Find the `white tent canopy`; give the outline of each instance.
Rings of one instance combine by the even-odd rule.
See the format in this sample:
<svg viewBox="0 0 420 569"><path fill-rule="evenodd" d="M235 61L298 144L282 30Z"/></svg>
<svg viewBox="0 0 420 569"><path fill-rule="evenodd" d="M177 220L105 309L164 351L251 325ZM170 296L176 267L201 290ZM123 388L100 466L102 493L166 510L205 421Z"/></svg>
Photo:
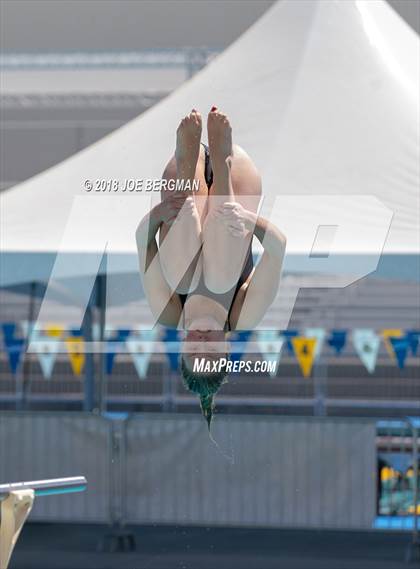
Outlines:
<svg viewBox="0 0 420 569"><path fill-rule="evenodd" d="M318 206L340 212L340 222L347 219L354 224L347 253L371 253L386 238L383 253L416 254L420 251L419 222L419 147L418 122L419 38L384 1L283 0L277 3L241 37L202 71L163 101L133 121L62 163L1 194L1 251L3 255L0 285L48 277L51 266L42 264L43 255L55 255L58 251L74 255L67 276L83 274L81 252L99 259L104 250L131 258L127 265L107 269L122 270L135 267L136 246L134 234L137 223L150 206L150 194L88 194L84 188L85 180L155 179L160 178L164 166L174 149L175 131L180 118L194 108L205 114L214 103L229 115L233 126L234 140L248 151L261 171L266 202L262 205L286 234L299 230L301 238L288 241L288 253L305 253L305 243L314 241L313 228L305 229ZM287 212L299 203L302 215L292 219ZM365 202L353 197L362 195L374 196ZM320 223L331 224L332 217L327 215ZM326 197L331 195L339 196L331 205ZM280 205L272 207L273 199L281 197ZM378 206L382 215L375 215Z"/></svg>

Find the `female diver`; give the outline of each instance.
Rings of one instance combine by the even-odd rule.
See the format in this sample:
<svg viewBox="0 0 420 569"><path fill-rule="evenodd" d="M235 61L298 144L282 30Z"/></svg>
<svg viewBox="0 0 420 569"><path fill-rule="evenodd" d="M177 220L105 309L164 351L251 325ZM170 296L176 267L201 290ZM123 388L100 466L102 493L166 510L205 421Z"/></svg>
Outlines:
<svg viewBox="0 0 420 569"><path fill-rule="evenodd" d="M261 179L255 165L243 149L232 143L232 130L228 117L213 106L208 116L208 147L201 143L202 117L195 109L182 120L177 130L175 154L164 169L163 180L184 183L188 190L162 190L161 202L148 213L139 224L136 234L141 276L146 297L157 322L165 326L185 329L186 333L182 346L181 368L185 387L200 396L201 408L210 429L214 405L213 398L226 377L225 369L209 372L194 371L195 361L202 358L211 363L225 361L229 353L228 332L232 330L250 330L257 326L276 296L287 239L274 225L257 214L261 193ZM264 252L254 268L251 248L253 235L261 242ZM159 231L159 247L155 241Z"/></svg>

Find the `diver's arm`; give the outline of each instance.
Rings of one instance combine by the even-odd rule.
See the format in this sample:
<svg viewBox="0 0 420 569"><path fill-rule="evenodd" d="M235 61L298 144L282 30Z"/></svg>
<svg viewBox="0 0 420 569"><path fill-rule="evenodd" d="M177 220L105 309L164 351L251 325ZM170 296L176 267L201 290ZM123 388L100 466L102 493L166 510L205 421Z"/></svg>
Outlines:
<svg viewBox="0 0 420 569"><path fill-rule="evenodd" d="M177 326L181 315L182 309L178 295L171 290L164 277L161 266L158 247L156 241L156 235L162 223L160 212L161 204L158 204L142 219L136 231L136 240L137 244L140 273L146 297L152 312L157 321L161 324L168 326Z"/></svg>
<svg viewBox="0 0 420 569"><path fill-rule="evenodd" d="M265 253L272 258L277 259L280 263L280 268L283 260L286 246L286 237L277 227L268 220L252 212L245 210L245 228L248 230L253 232L262 245Z"/></svg>
<svg viewBox="0 0 420 569"><path fill-rule="evenodd" d="M244 210L244 224L246 229L253 232L263 246L264 251L256 267L247 282L242 286L235 299L231 313L233 328L247 330L255 328L261 320L276 297L280 281L280 277L286 246L286 236L269 221L247 210Z"/></svg>

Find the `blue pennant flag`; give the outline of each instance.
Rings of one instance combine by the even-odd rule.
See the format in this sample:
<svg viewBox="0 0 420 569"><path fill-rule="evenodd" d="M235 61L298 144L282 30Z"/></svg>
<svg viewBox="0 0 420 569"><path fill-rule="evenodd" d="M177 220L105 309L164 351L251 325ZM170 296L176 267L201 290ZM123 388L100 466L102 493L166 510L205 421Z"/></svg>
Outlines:
<svg viewBox="0 0 420 569"><path fill-rule="evenodd" d="M69 331L69 335L72 337L82 337L83 335L83 330L80 328L70 328Z"/></svg>
<svg viewBox="0 0 420 569"><path fill-rule="evenodd" d="M166 328L163 334L162 340L167 346L166 353L169 363L171 371L178 371L179 349L179 344L181 337L179 330Z"/></svg>
<svg viewBox="0 0 420 569"><path fill-rule="evenodd" d="M329 346L334 349L337 355L341 353L346 343L347 335L347 330L332 330L328 342Z"/></svg>
<svg viewBox="0 0 420 569"><path fill-rule="evenodd" d="M389 340L391 344L394 351L398 366L401 369L403 369L405 365L405 361L407 357L410 345L407 337L400 337L402 338L394 337L390 337Z"/></svg>
<svg viewBox="0 0 420 569"><path fill-rule="evenodd" d="M113 336L107 339L106 365L106 373L111 375L113 368L116 354L121 351L121 344L123 344L130 335L130 329L118 329Z"/></svg>
<svg viewBox="0 0 420 569"><path fill-rule="evenodd" d="M420 330L408 330L406 334L406 337L409 343L409 346L413 356L416 356L420 338Z"/></svg>
<svg viewBox="0 0 420 569"><path fill-rule="evenodd" d="M296 330L285 330L281 332L281 336L286 340L285 344L288 352L290 355L294 355L294 350L293 345L291 340L295 337L300 333Z"/></svg>
<svg viewBox="0 0 420 569"><path fill-rule="evenodd" d="M242 357L245 352L245 345L249 340L252 334L252 331L240 331L232 333L230 338L230 342L234 348L236 344L237 349L232 349L230 356L231 362L240 361Z"/></svg>
<svg viewBox="0 0 420 569"><path fill-rule="evenodd" d="M6 351L8 355L9 362L10 368L13 374L16 374L21 358L23 351L24 351L25 341L23 338L16 338L15 335L16 325L13 323L3 323L2 326L4 343Z"/></svg>

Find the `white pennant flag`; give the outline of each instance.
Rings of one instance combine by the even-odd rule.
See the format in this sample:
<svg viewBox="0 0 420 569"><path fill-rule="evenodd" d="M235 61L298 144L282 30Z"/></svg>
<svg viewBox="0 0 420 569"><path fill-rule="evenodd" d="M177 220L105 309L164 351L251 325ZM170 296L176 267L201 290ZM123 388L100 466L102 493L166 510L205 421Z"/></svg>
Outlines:
<svg viewBox="0 0 420 569"><path fill-rule="evenodd" d="M41 369L43 375L45 379L51 379L55 362L60 349L60 339L46 334L44 330L35 327L36 322L22 321L21 326L25 336L30 340L32 346L31 351L36 353Z"/></svg>
<svg viewBox="0 0 420 569"><path fill-rule="evenodd" d="M141 325L131 327L130 338L133 338L142 341L144 345L144 352L148 352L155 353L161 352L161 343L159 339L161 332L159 328L148 329L144 329Z"/></svg>
<svg viewBox="0 0 420 569"><path fill-rule="evenodd" d="M29 321L25 320L20 322L21 327L24 339L30 339L30 337L35 326L35 321Z"/></svg>
<svg viewBox="0 0 420 569"><path fill-rule="evenodd" d="M144 329L141 325L131 326L131 337L135 337L142 340L146 342L152 342L156 340L160 333L160 329L156 327L152 329Z"/></svg>
<svg viewBox="0 0 420 569"><path fill-rule="evenodd" d="M144 342L140 339L133 337L129 337L126 341L126 346L128 351L131 355L132 359L138 375L140 379L145 379L152 354L150 350L145 347Z"/></svg>
<svg viewBox="0 0 420 569"><path fill-rule="evenodd" d="M44 378L49 379L51 378L54 366L57 356L59 349L59 341L46 337L38 338L35 346L35 350L41 367Z"/></svg>
<svg viewBox="0 0 420 569"><path fill-rule="evenodd" d="M264 357L268 361L275 361L277 364L274 370L269 370L270 376L275 376L277 373L278 364L280 361L282 348L284 343L284 338L280 336L278 331L272 330L267 330L263 331L257 331L257 341L259 348L260 352Z"/></svg>
<svg viewBox="0 0 420 569"><path fill-rule="evenodd" d="M30 331L31 337L31 342L33 342L33 350L37 355L44 378L49 379L51 378L54 366L60 346L60 338L53 337L46 334L42 331L33 327Z"/></svg>
<svg viewBox="0 0 420 569"><path fill-rule="evenodd" d="M352 334L352 340L356 351L369 373L373 373L375 370L377 358L380 346L381 338L371 329L355 329Z"/></svg>
<svg viewBox="0 0 420 569"><path fill-rule="evenodd" d="M126 341L126 346L128 351L132 357L133 363L140 379L144 379L146 376L150 360L154 352L159 351L155 345L156 340L161 331L158 328L146 329L141 325L136 325L131 327L131 332L130 336Z"/></svg>
<svg viewBox="0 0 420 569"><path fill-rule="evenodd" d="M324 328L305 328L304 333L305 338L315 338L316 340L314 360L316 361L319 357L321 353L325 338L326 334Z"/></svg>

